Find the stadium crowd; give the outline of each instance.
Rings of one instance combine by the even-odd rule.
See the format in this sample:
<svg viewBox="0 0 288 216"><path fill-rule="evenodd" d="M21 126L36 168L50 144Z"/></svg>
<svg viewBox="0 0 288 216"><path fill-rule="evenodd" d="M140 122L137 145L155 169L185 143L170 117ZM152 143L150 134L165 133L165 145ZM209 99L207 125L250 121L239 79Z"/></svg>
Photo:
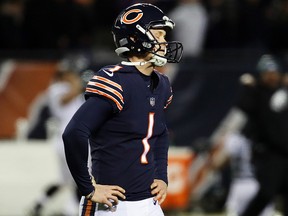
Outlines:
<svg viewBox="0 0 288 216"><path fill-rule="evenodd" d="M96 46L111 46L111 38L106 36L110 34L111 24L119 12L128 5L140 1L132 0L123 0L119 1L107 0L103 1L91 0L3 0L0 4L0 50L49 49L89 49ZM288 43L286 39L288 34L287 26L288 20L288 2L285 0L233 0L229 1L223 0L149 0L145 1L152 3L160 7L167 13L173 13L174 10L180 10L184 9L183 4L190 5L191 16L196 16L202 13L206 22L196 19L189 25L207 25L206 30L202 35L203 45L205 49L239 48L255 48L273 51L282 51L288 48ZM187 22L191 21L187 16ZM179 23L179 29L183 23Z"/></svg>

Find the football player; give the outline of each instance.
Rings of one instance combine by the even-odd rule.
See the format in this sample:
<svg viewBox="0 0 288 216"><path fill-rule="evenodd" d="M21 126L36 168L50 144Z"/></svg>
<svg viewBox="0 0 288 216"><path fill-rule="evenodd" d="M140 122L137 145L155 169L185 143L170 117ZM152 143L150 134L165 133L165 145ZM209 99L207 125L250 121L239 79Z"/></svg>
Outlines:
<svg viewBox="0 0 288 216"><path fill-rule="evenodd" d="M69 168L74 179L83 196L80 203L79 215L107 215L124 216L128 215L147 216L164 216L160 205L166 197L168 184L167 177L168 134L166 126L164 112L172 100L172 93L171 86L167 77L155 70L155 67L164 66L167 62L178 63L182 57L183 47L179 41L167 42L165 38L168 31L173 29L175 24L157 7L151 4L143 3L138 3L127 8L120 13L112 27L112 31L116 47L116 53L126 60L116 65L109 65L94 73L87 85L85 95L86 101L75 114L67 126L63 134L66 158ZM91 148L92 167L91 171L87 168L88 150L88 144Z"/></svg>

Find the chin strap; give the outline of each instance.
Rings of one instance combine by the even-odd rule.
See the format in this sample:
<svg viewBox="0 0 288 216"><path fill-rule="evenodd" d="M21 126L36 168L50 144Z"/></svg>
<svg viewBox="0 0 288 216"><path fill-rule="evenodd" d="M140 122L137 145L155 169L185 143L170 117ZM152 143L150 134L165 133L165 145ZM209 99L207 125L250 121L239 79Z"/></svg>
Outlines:
<svg viewBox="0 0 288 216"><path fill-rule="evenodd" d="M155 55L148 61L136 62L134 62L122 61L121 64L129 66L142 66L148 63L152 63L154 66L158 66L159 67L163 66L167 63L167 59L166 58Z"/></svg>
<svg viewBox="0 0 288 216"><path fill-rule="evenodd" d="M147 61L139 62L134 62L122 61L121 64L128 66L142 66L150 62Z"/></svg>
<svg viewBox="0 0 288 216"><path fill-rule="evenodd" d="M167 63L167 59L163 57L157 55L153 55L153 56L149 62L151 62L153 65L161 67L165 65Z"/></svg>

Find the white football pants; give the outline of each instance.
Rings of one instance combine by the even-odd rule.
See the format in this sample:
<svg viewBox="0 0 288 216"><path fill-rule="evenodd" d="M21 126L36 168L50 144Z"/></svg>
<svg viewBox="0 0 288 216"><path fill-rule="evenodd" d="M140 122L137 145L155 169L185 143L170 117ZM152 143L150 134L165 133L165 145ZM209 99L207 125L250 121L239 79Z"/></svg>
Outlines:
<svg viewBox="0 0 288 216"><path fill-rule="evenodd" d="M116 206L112 209L107 208L104 204L95 203L82 197L81 202L80 200L79 216L164 216L164 214L158 202L154 201L153 198L149 198L144 200L136 201L119 201L118 205Z"/></svg>

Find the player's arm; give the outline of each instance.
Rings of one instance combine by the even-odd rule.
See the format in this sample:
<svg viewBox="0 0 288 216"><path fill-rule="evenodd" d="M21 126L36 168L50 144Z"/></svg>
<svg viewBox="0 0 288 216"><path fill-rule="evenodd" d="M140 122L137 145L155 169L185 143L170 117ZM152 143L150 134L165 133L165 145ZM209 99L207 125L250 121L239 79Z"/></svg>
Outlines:
<svg viewBox="0 0 288 216"><path fill-rule="evenodd" d="M160 205L165 199L167 195L168 177L167 178L168 157L168 141L169 143L168 137L168 133L166 129L165 131L157 140L157 142L154 148L154 152L155 166L156 170L155 171L155 177L154 181L151 186L151 190L152 195L155 195L154 199L159 201Z"/></svg>
<svg viewBox="0 0 288 216"><path fill-rule="evenodd" d="M117 186L107 186L93 185L91 179L88 169L87 163L88 161L88 142L89 138L93 131L96 131L107 119L113 112L113 108L109 102L103 98L97 97L90 97L79 109L75 114L67 126L63 134L63 138L65 150L66 159L68 166L75 181L79 189L83 195L87 197L87 196L92 194L91 199L96 202L106 203L107 205L112 206L111 202L107 199L112 199L118 201L117 196L125 198L123 194L125 190Z"/></svg>
<svg viewBox="0 0 288 216"><path fill-rule="evenodd" d="M72 118L68 124L62 136L64 143L66 159L67 163L72 175L80 190L83 195L88 195L94 188L91 182L91 179L88 170L87 161L88 163L88 141L90 136L92 132L98 128L103 124L110 114L111 110L111 105L104 100L96 97L91 97L82 105Z"/></svg>
<svg viewBox="0 0 288 216"><path fill-rule="evenodd" d="M168 130L166 126L162 134L157 137L157 139L156 143L154 147L154 159L156 171L155 176L155 178L163 181L168 185L167 169L168 163L168 151L169 143ZM173 95L172 89L169 81L167 77L163 75L165 84L167 85L166 98L165 104L163 104L163 108L165 111L169 105L172 101Z"/></svg>
<svg viewBox="0 0 288 216"><path fill-rule="evenodd" d="M154 152L155 168L156 168L155 173L155 177L154 181L151 185L151 192L153 196L154 194L154 200L158 200L159 204L163 203L167 195L168 179L167 175L168 159L168 150L169 144L168 129L166 128L162 135L157 138L157 142L154 148ZM164 105L164 111L169 106L172 101L173 95L172 89L169 80L166 76L162 76L164 79L165 84L166 82L167 88L166 102Z"/></svg>

